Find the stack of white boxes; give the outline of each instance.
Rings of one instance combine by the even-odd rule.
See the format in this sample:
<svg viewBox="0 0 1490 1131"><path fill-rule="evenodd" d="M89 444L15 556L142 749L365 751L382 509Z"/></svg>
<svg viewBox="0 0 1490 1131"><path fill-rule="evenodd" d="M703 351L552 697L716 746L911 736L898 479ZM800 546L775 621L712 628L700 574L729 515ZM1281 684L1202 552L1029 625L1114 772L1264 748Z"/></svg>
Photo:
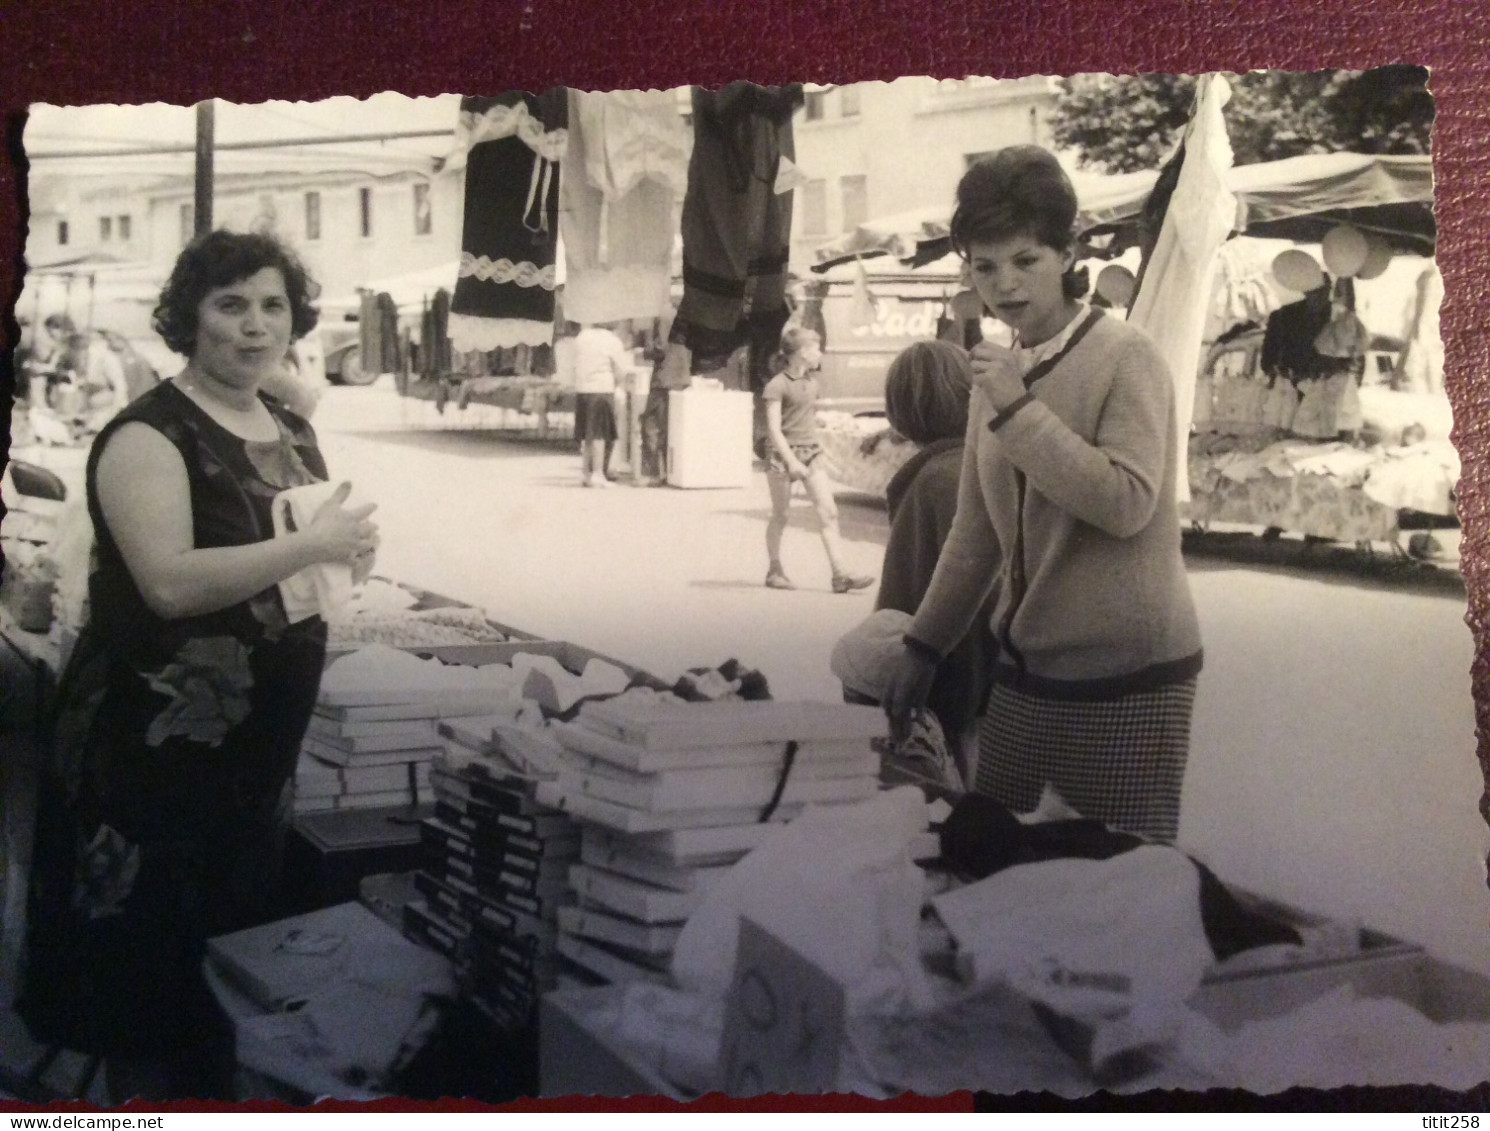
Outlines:
<svg viewBox="0 0 1490 1131"><path fill-rule="evenodd" d="M555 723L551 729L565 749L558 778L537 784L537 799L569 813L582 826L580 860L568 873L578 902L559 911L558 953L605 981L663 980L683 924L715 881L768 834L772 823L796 817L807 804L853 803L872 796L878 787L879 758L870 741L885 732L884 714L876 708L833 704L735 700L700 703L616 699L586 704L573 723Z"/></svg>

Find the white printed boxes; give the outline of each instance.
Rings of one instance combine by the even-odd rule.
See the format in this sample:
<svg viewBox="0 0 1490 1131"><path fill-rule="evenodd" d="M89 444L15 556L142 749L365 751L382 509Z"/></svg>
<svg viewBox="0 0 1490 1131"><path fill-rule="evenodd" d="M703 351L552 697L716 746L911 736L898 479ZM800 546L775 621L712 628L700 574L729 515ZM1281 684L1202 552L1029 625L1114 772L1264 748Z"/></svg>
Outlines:
<svg viewBox="0 0 1490 1131"><path fill-rule="evenodd" d="M537 800L569 813L582 827L579 861L568 872L577 902L558 911L558 953L601 981L664 980L680 929L712 884L765 837L772 823L791 819L810 804L855 803L873 795L878 788L879 758L870 741L885 732L884 714L876 708L826 703L725 700L702 703L626 697L584 704L575 721L550 726L563 751L557 775L536 785Z"/></svg>

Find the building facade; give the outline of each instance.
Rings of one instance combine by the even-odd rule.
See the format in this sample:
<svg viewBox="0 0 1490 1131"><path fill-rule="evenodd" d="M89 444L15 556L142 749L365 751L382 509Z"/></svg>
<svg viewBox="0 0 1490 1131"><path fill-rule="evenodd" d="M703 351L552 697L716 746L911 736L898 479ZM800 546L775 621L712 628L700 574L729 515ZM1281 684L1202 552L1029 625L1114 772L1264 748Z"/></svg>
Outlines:
<svg viewBox="0 0 1490 1131"><path fill-rule="evenodd" d="M795 120L796 162L807 179L797 190L793 219L792 268L800 274L814 262L816 249L848 232L866 220L946 202L949 210L958 179L975 158L1013 144L1050 144L1049 118L1059 95L1055 78L1035 76L1014 79L906 77L889 82L866 82L832 87L808 86L806 103Z"/></svg>

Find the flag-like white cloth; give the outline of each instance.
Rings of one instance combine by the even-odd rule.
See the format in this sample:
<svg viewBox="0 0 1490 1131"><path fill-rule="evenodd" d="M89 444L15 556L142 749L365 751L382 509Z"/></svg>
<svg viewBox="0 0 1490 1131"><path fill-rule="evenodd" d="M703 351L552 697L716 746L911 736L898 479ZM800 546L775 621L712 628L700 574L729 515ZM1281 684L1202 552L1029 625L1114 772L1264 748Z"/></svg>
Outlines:
<svg viewBox="0 0 1490 1131"><path fill-rule="evenodd" d="M1167 361L1175 382L1178 438L1177 501L1190 500L1186 459L1205 321L1212 292L1219 248L1238 224L1238 202L1225 183L1234 158L1221 111L1230 96L1230 87L1220 74L1205 74L1199 80L1194 107L1184 140L1185 158L1140 290L1127 319L1145 331Z"/></svg>

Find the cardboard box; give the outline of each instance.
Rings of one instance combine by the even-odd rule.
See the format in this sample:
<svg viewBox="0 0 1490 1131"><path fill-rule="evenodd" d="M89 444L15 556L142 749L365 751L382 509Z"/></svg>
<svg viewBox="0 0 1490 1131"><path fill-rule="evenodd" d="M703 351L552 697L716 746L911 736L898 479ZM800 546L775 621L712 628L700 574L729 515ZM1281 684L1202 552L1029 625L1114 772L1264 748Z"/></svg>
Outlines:
<svg viewBox="0 0 1490 1131"><path fill-rule="evenodd" d="M1422 947L1370 928L1360 928L1355 954L1281 962L1260 968L1210 972L1190 1003L1229 1032L1250 1021L1283 1015L1342 986L1349 985L1358 996L1369 998L1389 997L1404 1001L1437 1023L1458 1020L1490 1021L1490 980L1431 957ZM1251 894L1239 893L1241 901L1300 927L1318 929L1332 926L1327 918Z"/></svg>
<svg viewBox="0 0 1490 1131"><path fill-rule="evenodd" d="M348 809L297 815L287 838L284 861L285 905L292 914L358 900L362 879L376 873L412 871L422 866L425 853L420 841L419 820L433 812L432 804L416 808Z"/></svg>

